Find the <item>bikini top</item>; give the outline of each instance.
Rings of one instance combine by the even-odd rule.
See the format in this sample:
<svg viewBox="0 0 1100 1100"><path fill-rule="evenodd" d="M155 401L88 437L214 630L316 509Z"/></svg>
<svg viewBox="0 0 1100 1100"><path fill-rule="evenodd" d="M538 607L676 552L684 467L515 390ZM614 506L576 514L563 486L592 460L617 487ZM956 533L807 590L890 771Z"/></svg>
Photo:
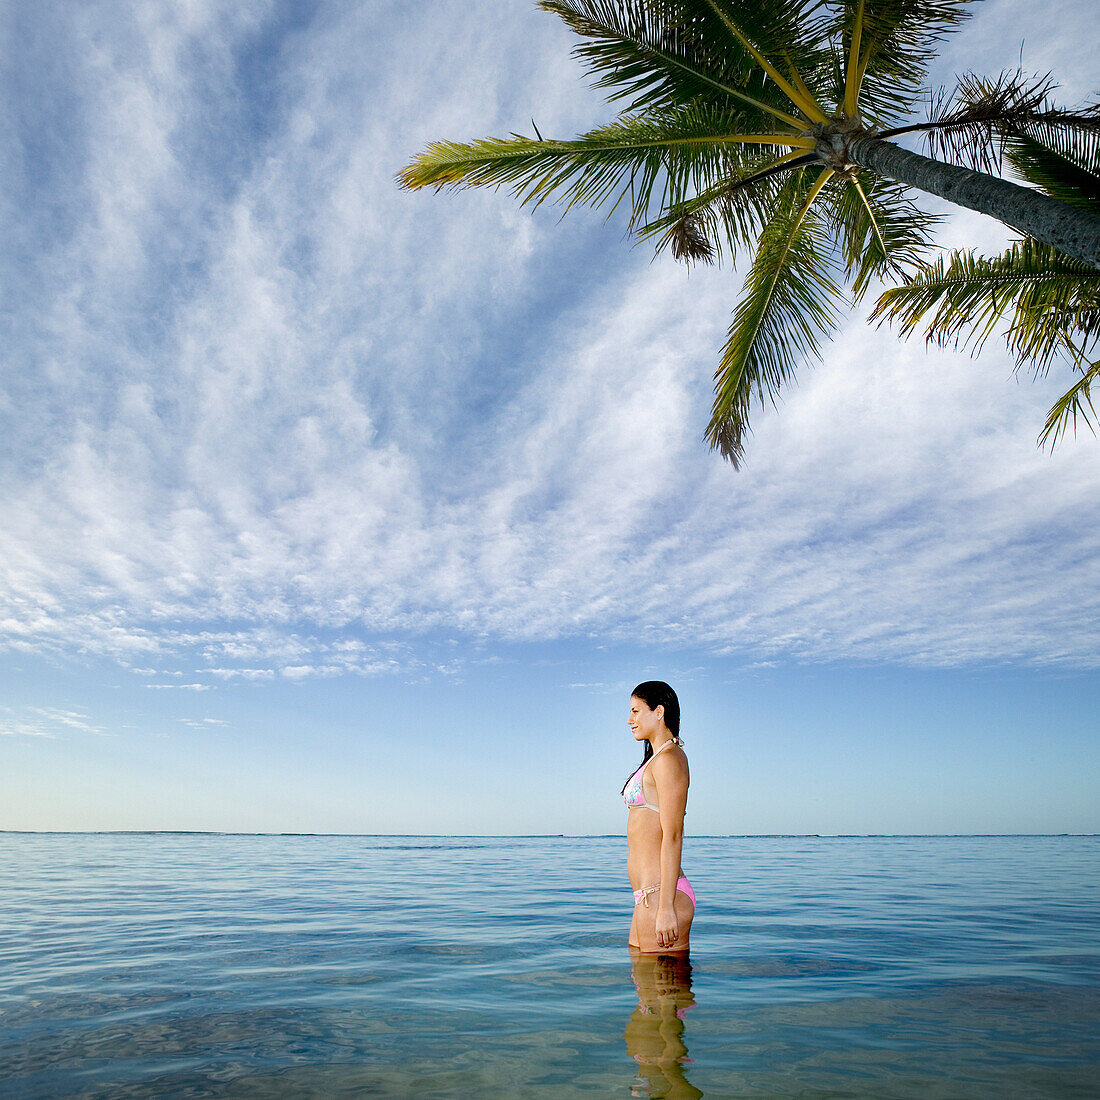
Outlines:
<svg viewBox="0 0 1100 1100"><path fill-rule="evenodd" d="M643 786L643 773L656 756L672 744L681 745L679 739L674 737L667 741L642 764L632 776L623 792L624 802L629 809L640 808L644 807L659 813L659 806L648 802L645 796Z"/></svg>

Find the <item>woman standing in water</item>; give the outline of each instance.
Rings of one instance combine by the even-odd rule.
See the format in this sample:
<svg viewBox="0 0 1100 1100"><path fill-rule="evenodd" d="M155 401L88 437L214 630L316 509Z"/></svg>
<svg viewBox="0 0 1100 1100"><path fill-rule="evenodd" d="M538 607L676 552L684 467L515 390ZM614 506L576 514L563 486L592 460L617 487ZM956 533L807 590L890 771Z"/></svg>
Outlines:
<svg viewBox="0 0 1100 1100"><path fill-rule="evenodd" d="M688 763L679 736L680 709L675 691L665 682L649 681L638 685L631 695L629 723L636 741L645 742L642 764L627 780L621 793L627 806L628 873L634 892L635 905L628 943L632 951L650 954L686 953L689 949L689 933L695 909L695 895L681 868L681 851L689 781Z"/></svg>

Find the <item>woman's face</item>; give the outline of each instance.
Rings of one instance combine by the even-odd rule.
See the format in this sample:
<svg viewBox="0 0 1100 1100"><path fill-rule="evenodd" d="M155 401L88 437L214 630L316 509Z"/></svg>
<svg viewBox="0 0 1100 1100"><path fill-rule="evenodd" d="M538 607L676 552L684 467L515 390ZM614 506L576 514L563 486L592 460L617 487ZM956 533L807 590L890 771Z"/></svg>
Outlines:
<svg viewBox="0 0 1100 1100"><path fill-rule="evenodd" d="M652 739L659 731L663 722L663 705L652 711L646 702L636 696L632 696L630 700L630 716L628 720L636 741Z"/></svg>

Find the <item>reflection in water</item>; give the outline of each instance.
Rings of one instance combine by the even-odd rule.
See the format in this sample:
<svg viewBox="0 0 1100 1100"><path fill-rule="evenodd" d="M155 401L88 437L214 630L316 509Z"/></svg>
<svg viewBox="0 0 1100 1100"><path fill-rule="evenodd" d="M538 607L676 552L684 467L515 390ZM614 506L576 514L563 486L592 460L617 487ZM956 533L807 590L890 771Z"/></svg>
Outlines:
<svg viewBox="0 0 1100 1100"><path fill-rule="evenodd" d="M633 958L633 979L639 1002L627 1024L624 1034L628 1052L638 1065L638 1078L631 1095L677 1099L702 1097L703 1093L688 1081L685 1074L685 1065L691 1062L684 1040L684 1015L695 1003L691 987L691 965L687 954L658 956L638 953Z"/></svg>

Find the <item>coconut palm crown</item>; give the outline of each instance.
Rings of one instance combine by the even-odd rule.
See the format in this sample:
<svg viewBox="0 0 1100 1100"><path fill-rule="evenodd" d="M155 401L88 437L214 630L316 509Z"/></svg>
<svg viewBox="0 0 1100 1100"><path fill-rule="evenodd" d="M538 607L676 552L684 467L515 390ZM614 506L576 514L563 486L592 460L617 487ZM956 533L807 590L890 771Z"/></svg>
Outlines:
<svg viewBox="0 0 1100 1100"><path fill-rule="evenodd" d="M510 186L522 202L537 206L547 200L629 209L631 231L687 261L735 260L746 248L754 251L715 377L715 399L706 437L736 467L742 458L751 400L774 401L801 358L814 357L839 319L846 281L857 300L874 279L916 271L925 254L934 220L913 203L911 187L984 211L1088 264L1100 266L1100 216L997 177L911 152L888 139L919 129L934 131L943 149L985 158L1001 121L1051 109L1018 80L992 84L994 93L978 102L952 103L921 124L910 122L938 41L963 21L972 0L541 0L540 6L561 17L582 40L574 51L623 110L616 120L569 141L524 136L429 145L397 177L406 188L478 185ZM1068 126L1099 123L1060 112Z"/></svg>

